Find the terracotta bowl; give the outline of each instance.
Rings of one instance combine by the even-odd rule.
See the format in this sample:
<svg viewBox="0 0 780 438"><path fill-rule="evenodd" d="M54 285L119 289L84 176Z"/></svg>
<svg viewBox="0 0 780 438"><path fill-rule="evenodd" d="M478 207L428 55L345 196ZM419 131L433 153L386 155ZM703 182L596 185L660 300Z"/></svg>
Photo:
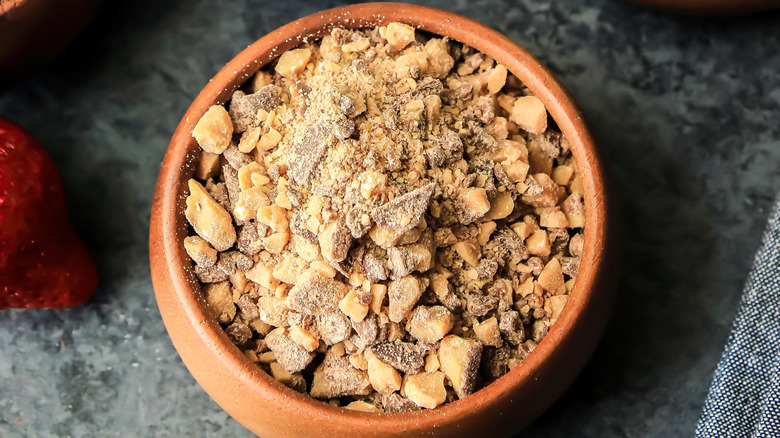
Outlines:
<svg viewBox="0 0 780 438"><path fill-rule="evenodd" d="M80 32L94 15L101 0L0 0L0 88L54 59Z"/></svg>
<svg viewBox="0 0 780 438"><path fill-rule="evenodd" d="M615 235L609 215L604 170L593 139L575 103L551 73L534 57L505 36L470 19L438 9L404 4L374 3L332 9L297 20L266 35L235 57L208 83L185 114L170 143L158 179L151 218L150 241L151 268L156 297L166 328L184 363L209 395L239 422L263 438L313 436L353 437L428 436L505 436L525 426L547 409L567 388L589 358L605 326L613 301L613 246ZM357 29L396 21L468 44L501 62L538 96L569 141L583 179L586 216L585 249L578 278L564 311L534 352L504 377L466 398L434 409L400 414L381 414L356 412L334 407L286 388L252 363L234 346L215 320L209 317L183 243L187 230L183 203L199 147L189 133L210 104L223 104L241 84L277 56L305 40L322 36L335 26Z"/></svg>

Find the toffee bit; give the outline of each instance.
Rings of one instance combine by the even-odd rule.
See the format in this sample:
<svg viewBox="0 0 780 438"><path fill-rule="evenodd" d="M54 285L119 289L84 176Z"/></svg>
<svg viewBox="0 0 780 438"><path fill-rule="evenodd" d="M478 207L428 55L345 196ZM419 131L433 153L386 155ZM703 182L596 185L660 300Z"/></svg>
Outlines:
<svg viewBox="0 0 780 438"><path fill-rule="evenodd" d="M252 126L256 118L258 110L270 111L280 104L280 97L276 85L268 84L255 93L248 95L239 90L233 94L229 108L229 113L236 128L236 132L244 132Z"/></svg>
<svg viewBox="0 0 780 438"><path fill-rule="evenodd" d="M489 312L496 309L498 301L496 297L481 295L470 294L466 296L467 304L467 308L470 313L476 316L484 316Z"/></svg>
<svg viewBox="0 0 780 438"><path fill-rule="evenodd" d="M264 233L259 233L257 224L251 223L247 223L239 228L238 235L238 240L237 244L239 251L247 255L251 256L260 252L263 248L261 238L266 237ZM264 227L264 232L265 230L267 227Z"/></svg>
<svg viewBox="0 0 780 438"><path fill-rule="evenodd" d="M460 151L462 152L463 147L463 143L459 135L455 132L451 130L447 129L442 134L440 140L440 144L441 148L451 153L453 152Z"/></svg>
<svg viewBox="0 0 780 438"><path fill-rule="evenodd" d="M499 329L504 338L508 342L512 345L518 345L525 340L525 333L523 325L518 312L513 310L499 311Z"/></svg>
<svg viewBox="0 0 780 438"><path fill-rule="evenodd" d="M470 95L473 89L473 85L467 83L462 85L461 85L454 89L449 88L442 91L441 96L443 102L450 105L455 104L465 99Z"/></svg>
<svg viewBox="0 0 780 438"><path fill-rule="evenodd" d="M571 278L575 278L579 269L580 265L581 259L580 257L560 257L559 260L563 274L567 275Z"/></svg>
<svg viewBox="0 0 780 438"><path fill-rule="evenodd" d="M190 257L196 262L196 264L204 268L210 268L217 262L217 251L207 242L198 236L190 236L185 238L184 243L185 249Z"/></svg>
<svg viewBox="0 0 780 438"><path fill-rule="evenodd" d="M409 315L425 289L425 286L421 280L411 275L393 281L388 285L389 308L389 317L391 321L399 323Z"/></svg>
<svg viewBox="0 0 780 438"><path fill-rule="evenodd" d="M354 115L357 107L354 101L350 96L346 95L342 95L339 99L338 104L341 111L343 115L348 116L348 117Z"/></svg>
<svg viewBox="0 0 780 438"><path fill-rule="evenodd" d="M349 138L355 130L355 125L354 121L348 119L346 120L340 121L334 124L332 130L334 136L339 139L342 140Z"/></svg>
<svg viewBox="0 0 780 438"><path fill-rule="evenodd" d="M381 402L385 412L390 413L397 413L414 411L420 409L419 406L410 400L394 392L383 396Z"/></svg>
<svg viewBox="0 0 780 438"><path fill-rule="evenodd" d="M228 275L221 269L216 266L205 267L198 265L194 267L194 271L198 279L202 283L218 283L224 281L228 279Z"/></svg>
<svg viewBox="0 0 780 438"><path fill-rule="evenodd" d="M425 156L428 162L430 168L434 168L441 167L445 162L447 158L447 154L443 148L439 146L433 146L425 151Z"/></svg>
<svg viewBox="0 0 780 438"><path fill-rule="evenodd" d="M235 322L225 328L225 332L233 343L240 347L244 345L251 340L252 334L251 330L248 325L239 322Z"/></svg>
<svg viewBox="0 0 780 438"><path fill-rule="evenodd" d="M425 351L421 348L411 343L399 341L379 341L370 348L372 354L383 362L403 372L413 374L419 372L424 365L424 355Z"/></svg>
<svg viewBox="0 0 780 438"><path fill-rule="evenodd" d="M442 370L450 380L453 388L457 394L459 398L463 398L475 390L478 370L481 362L482 344L477 341L463 338L453 335L449 335L442 340L438 355Z"/></svg>
<svg viewBox="0 0 780 438"><path fill-rule="evenodd" d="M297 184L306 187L310 186L315 173L329 148L335 143L336 137L328 130L320 125L315 125L307 128L303 134L293 143L288 160L288 173Z"/></svg>
<svg viewBox="0 0 780 438"><path fill-rule="evenodd" d="M346 224L354 238L358 239L364 236L369 230L373 224L373 221L370 216L370 209L364 204L353 206L346 215Z"/></svg>
<svg viewBox="0 0 780 438"><path fill-rule="evenodd" d="M498 148L498 141L492 136L482 127L475 126L472 130L472 134L470 138L471 144L477 147L480 152L490 153L495 152Z"/></svg>
<svg viewBox="0 0 780 438"><path fill-rule="evenodd" d="M377 316L372 314L366 317L360 322L351 322L356 335L349 339L360 349L364 349L372 344L376 341L378 334Z"/></svg>
<svg viewBox="0 0 780 438"><path fill-rule="evenodd" d="M212 180L208 180L205 186L206 191L225 209L228 210L230 209L230 200L226 184L222 182L216 183Z"/></svg>
<svg viewBox="0 0 780 438"><path fill-rule="evenodd" d="M327 352L323 361L314 372L312 384L310 392L312 397L322 399L327 399L337 397L360 395L366 395L370 393L372 388L366 372L353 367L348 358L343 352L343 349L331 348Z"/></svg>
<svg viewBox="0 0 780 438"><path fill-rule="evenodd" d="M246 271L250 269L254 263L250 258L238 251L226 251L221 253L220 253L218 262L217 263L217 267L230 276L235 274L237 270Z"/></svg>
<svg viewBox="0 0 780 438"><path fill-rule="evenodd" d="M287 306L291 309L305 314L314 315L331 312L338 309L338 303L349 291L349 286L339 281L325 277L313 270L308 270L289 292L287 299Z"/></svg>
<svg viewBox="0 0 780 438"><path fill-rule="evenodd" d="M418 225L422 219L424 213L428 207L436 185L434 182L414 190L387 203L375 209L371 214L371 216L378 226L394 231L405 232L410 230Z"/></svg>
<svg viewBox="0 0 780 438"><path fill-rule="evenodd" d="M277 362L285 368L288 372L293 373L304 369L312 360L314 355L310 353L291 339L284 328L277 328L270 332L265 338L267 347L273 352Z"/></svg>
<svg viewBox="0 0 780 438"><path fill-rule="evenodd" d="M334 262L341 262L346 258L353 239L344 217L342 217L325 226L321 232L319 237L319 241L322 255L326 260Z"/></svg>
<svg viewBox="0 0 780 438"><path fill-rule="evenodd" d="M497 246L503 250L507 251L512 256L522 260L528 259L530 255L528 249L522 240L520 240L514 232L508 229L502 229L494 233L494 239L497 243Z"/></svg>
<svg viewBox="0 0 780 438"><path fill-rule="evenodd" d="M374 247L365 254L363 261L363 266L367 279L372 283L376 283L389 278L388 259L386 253L380 247Z"/></svg>
<svg viewBox="0 0 780 438"><path fill-rule="evenodd" d="M420 81L417 86L415 90L415 95L420 96L441 95L444 88L441 80L428 76L424 76Z"/></svg>
<svg viewBox="0 0 780 438"><path fill-rule="evenodd" d="M229 210L231 210L238 202L241 190L237 170L231 166L226 164L222 168L222 176L224 180L224 183L227 189L230 206Z"/></svg>
<svg viewBox="0 0 780 438"><path fill-rule="evenodd" d="M235 170L239 170L242 167L253 162L252 158L247 154L240 152L238 148L234 145L230 145L222 154L228 162Z"/></svg>
<svg viewBox="0 0 780 438"><path fill-rule="evenodd" d="M240 297L236 303L245 318L250 322L259 318L259 310L255 302L252 298L249 293L245 293Z"/></svg>
<svg viewBox="0 0 780 438"><path fill-rule="evenodd" d="M331 312L318 314L316 322L318 332L324 342L328 345L333 345L343 341L349 337L351 330L351 326L350 319L340 311Z"/></svg>
<svg viewBox="0 0 780 438"><path fill-rule="evenodd" d="M393 279L399 279L408 275L414 272L424 273L433 267L435 260L435 252L436 248L432 233L428 228L423 234L417 243L388 248L387 252L393 272Z"/></svg>

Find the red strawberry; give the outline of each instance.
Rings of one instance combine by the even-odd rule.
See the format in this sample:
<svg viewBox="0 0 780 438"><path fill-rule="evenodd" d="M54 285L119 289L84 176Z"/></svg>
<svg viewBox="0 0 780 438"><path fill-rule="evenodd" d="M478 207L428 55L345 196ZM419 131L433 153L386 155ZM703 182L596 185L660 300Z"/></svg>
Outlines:
<svg viewBox="0 0 780 438"><path fill-rule="evenodd" d="M67 308L85 303L94 293L97 287L97 272L96 267L85 246L75 233L69 221L59 174L52 159L38 141L23 129L7 120L0 118L0 310L15 308Z"/></svg>

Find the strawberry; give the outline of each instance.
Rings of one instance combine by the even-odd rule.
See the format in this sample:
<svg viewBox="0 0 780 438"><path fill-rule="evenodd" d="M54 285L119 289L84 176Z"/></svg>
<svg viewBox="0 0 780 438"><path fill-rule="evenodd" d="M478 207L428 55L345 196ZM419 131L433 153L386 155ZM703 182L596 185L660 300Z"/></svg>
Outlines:
<svg viewBox="0 0 780 438"><path fill-rule="evenodd" d="M59 174L53 161L39 142L27 132L10 121L0 118L0 310L15 308L67 308L85 303L94 293L97 287L97 272L96 267L84 244L75 233L69 221Z"/></svg>

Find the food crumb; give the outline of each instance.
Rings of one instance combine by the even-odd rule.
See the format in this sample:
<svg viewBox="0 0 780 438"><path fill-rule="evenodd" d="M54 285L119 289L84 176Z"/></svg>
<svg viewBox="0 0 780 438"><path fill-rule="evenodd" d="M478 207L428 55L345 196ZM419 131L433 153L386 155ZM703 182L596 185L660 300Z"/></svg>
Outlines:
<svg viewBox="0 0 780 438"><path fill-rule="evenodd" d="M401 22L358 31L336 28L330 34L287 51L254 76L223 105L210 106L191 132L200 149L186 199L187 237L182 241L208 310L245 357L286 386L327 403L360 412L401 412L435 408L479 390L521 363L536 348L565 310L583 256L586 224L582 182L570 145L539 100L504 66L469 46L417 30Z"/></svg>

